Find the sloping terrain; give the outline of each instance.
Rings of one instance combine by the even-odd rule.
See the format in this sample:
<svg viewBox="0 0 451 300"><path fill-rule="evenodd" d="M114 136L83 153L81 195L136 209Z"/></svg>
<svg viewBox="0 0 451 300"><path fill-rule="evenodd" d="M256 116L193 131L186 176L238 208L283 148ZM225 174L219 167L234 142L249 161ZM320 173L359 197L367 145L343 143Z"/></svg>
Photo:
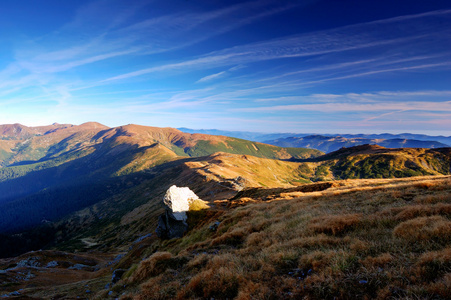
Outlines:
<svg viewBox="0 0 451 300"><path fill-rule="evenodd" d="M72 299L76 297L102 299L130 295L138 299L235 298L349 298L353 295L373 297L421 297L429 294L438 299L443 295L442 285L446 286L449 261L446 255L450 243L437 240L436 228L446 240L449 223L449 177L443 177L451 172L451 149L392 149L371 145L346 148L321 156L318 150L283 148L220 136L182 133L175 129L129 125L109 129L96 122L77 126L63 126L36 133L14 136L0 141L11 155L0 172L0 225L11 230L14 234L0 234L0 252L5 258L34 249L47 249L0 261L0 289L5 290L5 295L21 297ZM161 241L154 234L159 214L163 212L162 199L166 190L174 184L188 187L209 204L211 209L189 212L189 232L181 239ZM396 233L404 220L393 216L400 208L415 211L417 217L434 217L424 223L433 234L425 238L426 244L411 249L408 242ZM439 276L415 279L408 283L395 281L404 271L413 273L424 266L412 257L429 253L438 254ZM388 269L384 281L366 269L371 266L365 262L385 255L387 251L394 259L377 267ZM112 272L118 269L124 274L121 282L111 282ZM385 248L385 243L373 241L377 236L394 247ZM18 229L38 224L31 231ZM441 175L436 177L411 177L418 175ZM408 178L374 180L378 178L410 177ZM357 249L364 244L365 252ZM392 214L385 218L385 210ZM366 179L338 181L353 178Z"/></svg>
<svg viewBox="0 0 451 300"><path fill-rule="evenodd" d="M137 178L137 174L121 177L121 182L112 181L106 186L108 191L102 193L106 197L95 204L65 218L51 226L47 225L41 228L39 232L44 232L47 239L43 239L41 235L33 231L29 234L49 243L53 240L57 241L59 249L75 251L80 249L109 251L122 247L127 247L130 242L149 231L153 232L156 226L157 218L163 211L161 201L167 189L172 185L187 186L203 199L209 202L212 207L223 208L227 207L227 200L241 190L258 187L294 187L300 184L298 179L299 173L299 163L282 161L224 153L217 153L206 157L177 160L160 165L150 169ZM96 244L86 244L82 241L88 239ZM9 244L20 245L17 241ZM4 251L12 247L8 246Z"/></svg>
<svg viewBox="0 0 451 300"><path fill-rule="evenodd" d="M0 260L0 280L5 294L40 299L60 298L123 299L295 299L306 297L310 299L391 298L446 299L449 295L451 260L451 177L445 176L395 179L377 179L337 181L327 187L321 183L282 189L264 188L250 190L229 200L227 209L214 208L200 212L202 216L191 221L190 230L183 238L165 241L148 234L134 240L115 258L94 253L71 256L65 252L41 251L27 254L14 259ZM113 271L121 269L122 279L112 280ZM253 199L253 202L242 201L243 197ZM55 278L51 284L48 278Z"/></svg>
<svg viewBox="0 0 451 300"><path fill-rule="evenodd" d="M278 189L300 186L299 191L305 189L301 184L331 180L354 178L380 178L409 177L417 175L426 175L449 174L451 153L449 148L437 150L423 149L388 149L381 147L368 145L344 149L318 158L300 162L291 162L259 158L247 155L237 155L225 153L217 153L206 157L177 159L152 167L140 172L111 178L97 184L90 184L81 190L87 198L97 200L93 203L85 203L85 209L52 227L46 229L46 236L58 241L66 241L58 246L69 251L85 247L80 240L88 238L94 240L106 250L126 244L147 230L152 231L151 227L156 225L157 216L162 212L161 200L166 190L172 185L187 186L197 193L202 199L209 201L213 207L224 206L224 200L232 198L240 191L247 193L253 188L264 187ZM61 188L53 192L51 199L59 200L58 204L41 213L48 214L61 207L70 207L70 203L83 201L80 191L67 195L71 188ZM152 166L152 159L147 160L139 152L143 164ZM28 209L39 217L39 212L29 205L24 210ZM18 215L8 220L22 220L22 216ZM41 237L37 233L32 236Z"/></svg>
<svg viewBox="0 0 451 300"><path fill-rule="evenodd" d="M308 135L310 136L301 136L299 137L295 136L270 140L265 140L264 143L284 147L297 147L317 149L324 152L329 153L338 150L343 147L352 147L366 144L377 145L389 148L436 148L449 147L449 145L436 141L431 140L429 141L409 139L394 138L390 139L378 138L347 138L339 136Z"/></svg>
<svg viewBox="0 0 451 300"><path fill-rule="evenodd" d="M287 188L318 181L354 178L383 178L446 174L450 172L450 149L388 149L376 146L359 146L345 149L323 156L294 162L260 158L248 155L236 155L223 152L200 158L177 155L171 148L188 151L209 137L211 145L229 143L226 137L182 134L176 130L130 125L128 126L101 130L94 134L91 130L78 132L72 137L93 136L89 141L94 144L77 147L75 140L66 139L64 149L71 149L52 158L24 165L15 165L0 169L0 173L28 169L24 176L0 182L4 202L0 206L0 226L5 230L23 230L36 224L43 225L36 230L23 232L20 236L12 235L3 236L3 240L9 240L13 247L0 247L0 252L4 257L58 243L59 247L68 250L84 249L83 238L92 238L106 250L125 244L155 224L161 209L160 200L167 188L173 184L188 186L206 200L214 200L218 203L233 196L242 189L257 187ZM252 142L243 141L241 149L255 149ZM11 201L6 195L17 195L18 191L23 194ZM278 151L268 153L287 153L286 149L273 147ZM61 161L59 165L49 167L45 165ZM55 225L49 222L55 222L65 216L69 216ZM313 154L300 148L300 154ZM227 144L229 150L238 151ZM68 215L76 211L80 211L73 216ZM262 149L265 145L255 144Z"/></svg>
<svg viewBox="0 0 451 300"><path fill-rule="evenodd" d="M118 284L125 284L128 294L121 299L175 299L220 298L296 299L307 297L315 299L352 298L415 298L446 299L449 295L451 259L451 218L450 177L391 180L374 180L337 182L337 186L324 191L308 193L288 192L267 202L270 192L264 197L258 197L261 203L249 205L232 210L219 217L220 224L214 232L209 222L188 234L182 239L161 244L158 251L137 265L131 273ZM124 290L117 291L112 287L114 293L123 294ZM107 291L98 293L99 297L106 295Z"/></svg>
<svg viewBox="0 0 451 300"><path fill-rule="evenodd" d="M386 148L375 145L363 145L354 147L341 149L323 156L315 160L323 162L323 167L331 172L336 179L376 178L408 177L426 175L450 174L451 170L451 148L430 149L418 148L394 149Z"/></svg>
<svg viewBox="0 0 451 300"><path fill-rule="evenodd" d="M179 130L189 133L200 133L216 135L221 135L266 143L273 144L273 141L284 141L296 143L296 139L308 137L305 141L313 139L313 143L323 140L331 139L332 140L336 139L338 142L342 141L365 140L364 144L371 143L368 141L375 140L381 141L388 140L395 140L395 143L418 142L424 141L427 144L421 144L406 146L404 147L420 147L431 148L426 145L436 144L434 143L437 142L446 145L440 147L447 147L451 146L451 136L434 136L422 134L413 134L409 133L393 134L388 133L376 134L328 134L306 133L266 133L256 132L234 131L230 131L211 129L199 129L179 128ZM291 146L285 145L279 145L277 146L290 147L303 147L299 145L297 146L291 143ZM384 144L385 147L398 147L394 145ZM342 145L346 147L359 145L359 144ZM315 148L328 153L327 149L321 150L323 149Z"/></svg>
<svg viewBox="0 0 451 300"><path fill-rule="evenodd" d="M318 156L322 152L306 149L289 149L231 138L198 134L191 135L171 128L160 128L132 125L110 128L97 123L86 123L79 126L60 125L32 128L20 125L2 126L2 139L0 143L1 154L0 183L0 231L23 229L46 220L51 221L74 211L88 206L124 190L123 182L130 182L126 177L139 172L132 181L133 185L149 176L141 172L161 164L187 157L197 157L214 153L219 151L285 160L306 158Z"/></svg>

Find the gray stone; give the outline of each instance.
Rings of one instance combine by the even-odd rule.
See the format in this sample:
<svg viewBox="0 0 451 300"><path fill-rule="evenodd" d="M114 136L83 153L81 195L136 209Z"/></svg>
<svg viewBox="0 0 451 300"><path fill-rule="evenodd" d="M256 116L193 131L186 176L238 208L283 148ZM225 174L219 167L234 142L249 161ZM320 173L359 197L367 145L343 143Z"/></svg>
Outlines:
<svg viewBox="0 0 451 300"><path fill-rule="evenodd" d="M14 268L31 267L39 267L40 265L39 261L39 257L29 257L28 259L22 260L18 262L16 267Z"/></svg>
<svg viewBox="0 0 451 300"><path fill-rule="evenodd" d="M150 233L145 235L144 235L140 237L132 243L134 244L138 243L142 241L146 238L150 237L153 235Z"/></svg>
<svg viewBox="0 0 451 300"><path fill-rule="evenodd" d="M74 270L78 270L93 271L93 267L87 265L81 264L76 264L72 266L67 269Z"/></svg>
<svg viewBox="0 0 451 300"><path fill-rule="evenodd" d="M220 223L219 221L215 221L212 225L209 226L209 230L214 231L216 231L220 224Z"/></svg>
<svg viewBox="0 0 451 300"><path fill-rule="evenodd" d="M181 238L188 228L187 222L177 220L171 217L171 214L166 211L164 214L160 215L158 221L158 225L156 231L157 236L163 239Z"/></svg>
<svg viewBox="0 0 451 300"><path fill-rule="evenodd" d="M58 262L56 261L50 261L46 266L46 268L53 268L57 266L58 266Z"/></svg>
<svg viewBox="0 0 451 300"><path fill-rule="evenodd" d="M114 284L118 282L122 277L123 275L126 271L125 269L117 269L113 271L112 278L112 283Z"/></svg>

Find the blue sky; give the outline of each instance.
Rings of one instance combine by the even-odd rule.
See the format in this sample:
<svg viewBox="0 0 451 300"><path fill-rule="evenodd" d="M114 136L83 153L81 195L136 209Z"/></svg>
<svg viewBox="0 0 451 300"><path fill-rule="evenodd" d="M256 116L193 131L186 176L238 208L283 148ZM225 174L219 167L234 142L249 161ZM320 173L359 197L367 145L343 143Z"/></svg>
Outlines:
<svg viewBox="0 0 451 300"><path fill-rule="evenodd" d="M190 0L152 1L39 1L33 0L21 1L2 0L0 4L0 42L0 124L21 123L27 125L43 125L55 122L78 124L94 120L111 127L131 123L163 127L209 128L266 132L333 133L361 133L404 132L451 135L451 1L420 0L396 1L374 0L339 0L321 1L308 0L206 1Z"/></svg>

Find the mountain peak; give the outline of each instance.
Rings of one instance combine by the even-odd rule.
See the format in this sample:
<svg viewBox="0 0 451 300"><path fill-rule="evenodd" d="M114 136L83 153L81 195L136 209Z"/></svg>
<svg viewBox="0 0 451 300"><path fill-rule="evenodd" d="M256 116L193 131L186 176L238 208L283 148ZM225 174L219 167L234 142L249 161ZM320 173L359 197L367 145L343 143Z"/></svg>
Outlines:
<svg viewBox="0 0 451 300"><path fill-rule="evenodd" d="M100 123L96 122L86 122L79 125L78 124L78 128L89 129L109 129L109 127Z"/></svg>

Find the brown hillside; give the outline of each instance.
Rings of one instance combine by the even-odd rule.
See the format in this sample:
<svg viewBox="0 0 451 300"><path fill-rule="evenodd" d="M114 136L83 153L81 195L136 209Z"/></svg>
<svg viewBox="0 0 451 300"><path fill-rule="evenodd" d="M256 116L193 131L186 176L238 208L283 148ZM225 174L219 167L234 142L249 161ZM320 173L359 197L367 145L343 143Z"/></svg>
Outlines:
<svg viewBox="0 0 451 300"><path fill-rule="evenodd" d="M209 228L215 219L193 230L181 239L166 243L161 243L156 253L144 255L146 259L133 267L133 272L117 284L125 284L129 294L121 299L190 299L209 298L250 299L345 299L366 298L389 299L397 298L412 299L447 299L449 295L449 273L451 260L450 181L449 177L419 177L412 180L395 180L341 181L335 186L322 191L300 193L294 197L281 197L276 201L257 203L230 210L219 218L220 224L215 232ZM101 299L109 290L105 290L97 294Z"/></svg>
<svg viewBox="0 0 451 300"><path fill-rule="evenodd" d="M131 240L128 247L123 247L122 256L115 259L110 255L102 255L95 252L74 254L50 251L32 252L13 259L0 260L0 278L6 284L2 286L4 294L19 290L22 296L40 299L62 298L123 299L223 299L334 299L368 298L385 299L447 299L449 294L450 242L451 235L450 176L435 176L404 179L360 180L337 181L329 187L317 188L318 184L289 189L263 189L250 191L242 196L254 198L257 202L236 208L229 208L219 214L210 210L203 213L204 218L182 238L169 241L160 241L154 236ZM110 283L114 269L122 269L126 272L118 283ZM141 225L136 220L125 225L130 229ZM220 221L217 230L210 229L214 221ZM95 240L85 239L86 244L96 244ZM57 266L47 265L56 260Z"/></svg>

